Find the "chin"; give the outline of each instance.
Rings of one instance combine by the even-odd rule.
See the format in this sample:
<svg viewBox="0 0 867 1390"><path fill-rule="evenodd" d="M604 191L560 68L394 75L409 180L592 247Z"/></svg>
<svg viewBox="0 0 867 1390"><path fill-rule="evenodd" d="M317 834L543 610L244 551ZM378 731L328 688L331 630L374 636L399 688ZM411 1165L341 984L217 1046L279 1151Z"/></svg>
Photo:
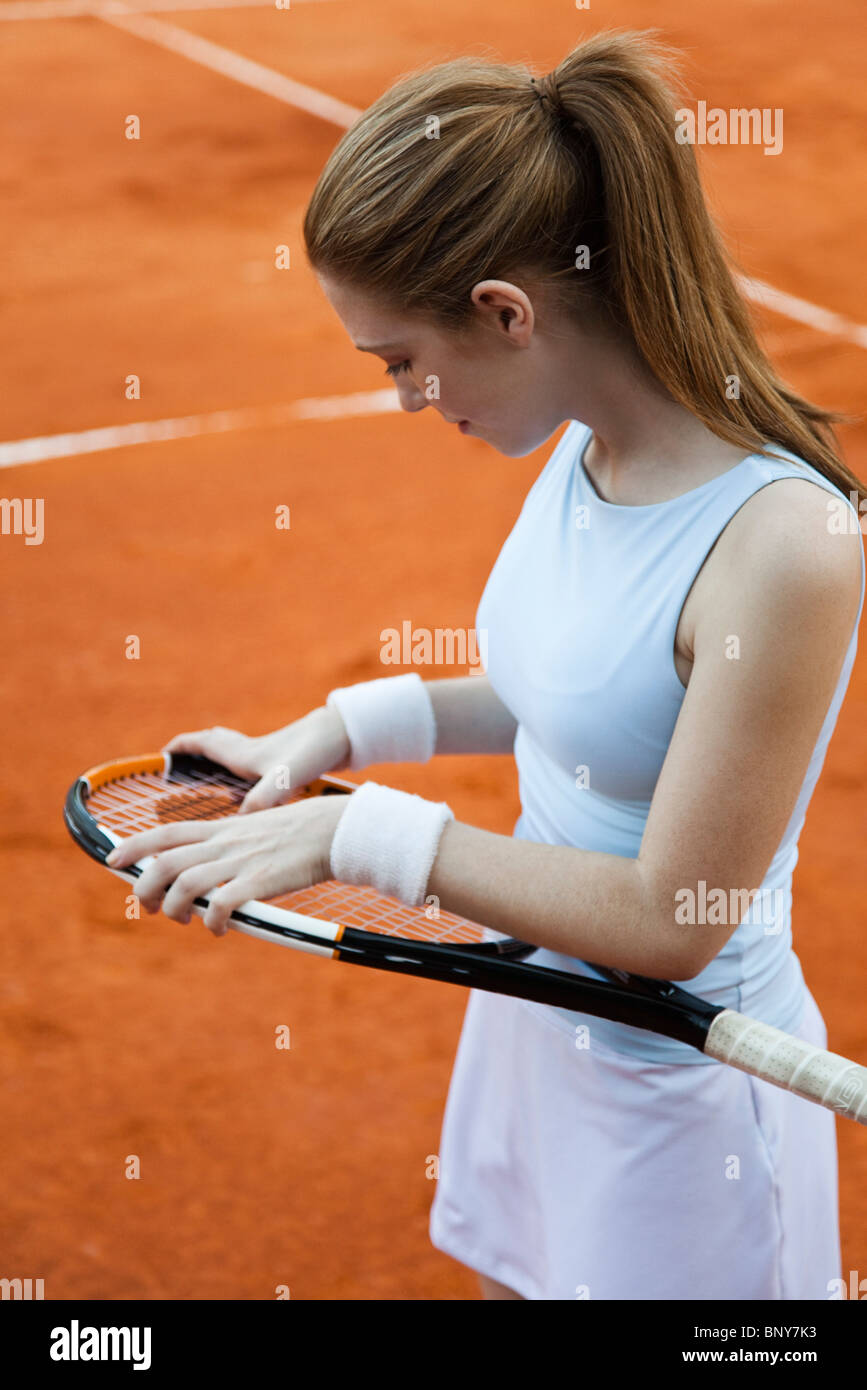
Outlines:
<svg viewBox="0 0 867 1390"><path fill-rule="evenodd" d="M550 433L542 433L529 439L526 438L504 442L500 441L489 441L496 450L507 458L523 458L533 453L545 443L550 437Z"/></svg>
<svg viewBox="0 0 867 1390"><path fill-rule="evenodd" d="M549 442L565 422L561 419L541 425L535 430L531 439L526 438L513 450L509 451L509 457L524 457L534 452Z"/></svg>
<svg viewBox="0 0 867 1390"><path fill-rule="evenodd" d="M468 437L474 437L487 444L503 456L511 458L523 458L533 453L545 444L560 427L563 421L559 420L552 424L537 425L530 431L525 423L521 434L516 430L511 437L493 427L479 427L478 433L471 425Z"/></svg>

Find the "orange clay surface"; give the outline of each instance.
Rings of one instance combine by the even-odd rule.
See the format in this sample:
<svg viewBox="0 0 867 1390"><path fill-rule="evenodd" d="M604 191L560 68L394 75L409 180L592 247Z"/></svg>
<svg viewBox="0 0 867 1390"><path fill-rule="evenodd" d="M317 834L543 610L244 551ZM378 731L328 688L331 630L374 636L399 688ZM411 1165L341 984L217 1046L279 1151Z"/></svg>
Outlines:
<svg viewBox="0 0 867 1390"><path fill-rule="evenodd" d="M122 885L76 851L61 824L62 797L77 772L109 757L155 749L179 730L220 723L264 733L318 705L332 686L377 676L382 627L470 627L488 570L549 450L513 462L428 412L294 423L64 457L3 472L2 495L45 499L45 543L1 536L3 769L0 1012L2 1234L0 1276L43 1277L48 1299L271 1299L286 1284L294 1300L476 1299L476 1278L429 1246L426 1227L440 1123L465 997L459 989L354 970L161 918L126 921ZM5 133L0 439L15 439L383 388L381 365L354 352L303 260L299 225L313 182L341 130L94 17L0 19L0 115ZM864 55L859 49L860 0L800 8L734 0L724 8L627 0L587 13L546 0L543 26L535 2L326 3L165 13L157 18L362 108L407 68L463 53L487 53L547 70L593 28L656 25L685 55L690 92L714 105L784 108L785 148L778 158L737 146L700 152L708 193L742 267L755 278L865 324ZM863 901L867 743L867 658L861 653L804 831L795 883L795 944L837 1050L867 1061L867 956ZM773 313L761 314L762 334L779 369L809 396L857 415L867 406L864 347ZM508 834L519 809L513 764L505 758L445 758L426 768L381 768L374 776L451 803L459 818ZM867 1276L867 1131L839 1121L843 1269ZM851 466L867 479L867 428L856 422L841 434ZM274 247L289 245L292 270L274 269ZM128 115L140 116L141 140L123 138ZM124 380L141 377L141 400L125 400ZM291 530L274 528L278 505L291 507ZM140 1156L141 1180L126 1180L127 1155ZM125 659L128 636L140 637L141 659ZM291 1049L274 1048L279 1025L289 1026Z"/></svg>

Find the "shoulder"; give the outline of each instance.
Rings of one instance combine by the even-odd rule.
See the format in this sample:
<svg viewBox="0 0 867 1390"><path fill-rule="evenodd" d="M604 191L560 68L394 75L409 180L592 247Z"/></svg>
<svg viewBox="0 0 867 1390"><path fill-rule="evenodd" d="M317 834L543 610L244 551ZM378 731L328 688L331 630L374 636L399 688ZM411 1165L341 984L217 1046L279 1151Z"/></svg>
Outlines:
<svg viewBox="0 0 867 1390"><path fill-rule="evenodd" d="M850 516L843 495L830 491L810 479L788 477L767 484L749 498L729 524L733 544L726 547L730 561L739 560L753 576L795 596L813 592L828 592L853 604L853 615L862 589L863 540L854 518L852 527L838 525L842 509Z"/></svg>
<svg viewBox="0 0 867 1390"><path fill-rule="evenodd" d="M794 597L825 593L852 605L852 617L860 600L864 541L855 523L851 528L839 526L840 507L846 504L841 494L833 493L808 478L783 478L767 484L751 496L734 516L720 537L719 551L732 581L747 579L767 585L774 592Z"/></svg>
<svg viewBox="0 0 867 1390"><path fill-rule="evenodd" d="M797 625L806 637L806 630L827 624L826 639L835 644L849 639L861 600L864 558L863 539L856 525L842 528L839 523L841 497L809 479L783 478L766 485L750 496L724 529L714 549L714 582L696 616L696 639L700 638L700 629L716 631L719 623L753 620L766 629L768 624Z"/></svg>

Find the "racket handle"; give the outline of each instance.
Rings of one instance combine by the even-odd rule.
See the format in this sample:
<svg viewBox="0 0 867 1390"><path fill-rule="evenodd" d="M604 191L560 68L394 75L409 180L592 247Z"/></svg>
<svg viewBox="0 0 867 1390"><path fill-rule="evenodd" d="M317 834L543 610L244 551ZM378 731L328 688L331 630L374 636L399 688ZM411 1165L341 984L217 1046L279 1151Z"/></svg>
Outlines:
<svg viewBox="0 0 867 1390"><path fill-rule="evenodd" d="M708 1055L861 1123L867 1125L867 1068L838 1055L801 1040L774 1027L725 1008L716 1017L710 1027L703 1051Z"/></svg>

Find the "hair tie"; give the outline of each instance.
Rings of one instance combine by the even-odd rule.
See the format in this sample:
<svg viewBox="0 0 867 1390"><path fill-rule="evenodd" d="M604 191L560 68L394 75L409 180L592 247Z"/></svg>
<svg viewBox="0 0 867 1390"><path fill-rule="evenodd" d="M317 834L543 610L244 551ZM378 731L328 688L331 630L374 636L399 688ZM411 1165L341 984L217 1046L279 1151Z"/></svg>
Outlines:
<svg viewBox="0 0 867 1390"><path fill-rule="evenodd" d="M547 100L550 102L550 98L548 94L539 90L537 86L535 77L530 79L534 93L541 103Z"/></svg>

